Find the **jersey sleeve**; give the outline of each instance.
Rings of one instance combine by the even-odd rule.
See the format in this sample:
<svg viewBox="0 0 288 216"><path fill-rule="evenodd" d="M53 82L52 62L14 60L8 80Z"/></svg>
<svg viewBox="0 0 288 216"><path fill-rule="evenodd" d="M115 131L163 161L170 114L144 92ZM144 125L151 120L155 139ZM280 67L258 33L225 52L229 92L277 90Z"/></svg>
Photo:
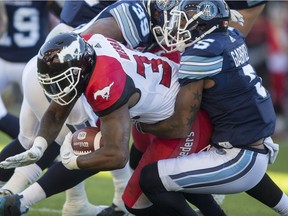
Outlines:
<svg viewBox="0 0 288 216"><path fill-rule="evenodd" d="M122 32L124 38L127 44L131 48L135 48L141 46L145 46L148 44L150 35L150 29L148 17L149 17L143 5L138 1L119 1L107 8L104 13L100 14L100 19L102 14L104 16L106 11L113 16Z"/></svg>
<svg viewBox="0 0 288 216"><path fill-rule="evenodd" d="M193 56L186 56L182 57L180 64L181 65L179 71L179 79L182 79L187 78L193 80L199 80L204 79L208 77L211 77L219 73L222 69L223 58L222 56L208 57L191 55Z"/></svg>
<svg viewBox="0 0 288 216"><path fill-rule="evenodd" d="M188 78L191 81L204 79L208 77L211 77L217 74L222 70L223 62L223 51L224 47L216 40L212 38L208 38L198 42L187 49L183 54L181 58L179 71L178 76L181 84L186 83ZM185 80L185 82L181 82L181 80Z"/></svg>
<svg viewBox="0 0 288 216"><path fill-rule="evenodd" d="M134 83L130 77L126 74L121 65L115 58L106 56L97 56L97 63L85 92L86 97L88 102L92 108L95 113L100 117L108 114L119 108L128 102L129 98L135 91L135 87Z"/></svg>

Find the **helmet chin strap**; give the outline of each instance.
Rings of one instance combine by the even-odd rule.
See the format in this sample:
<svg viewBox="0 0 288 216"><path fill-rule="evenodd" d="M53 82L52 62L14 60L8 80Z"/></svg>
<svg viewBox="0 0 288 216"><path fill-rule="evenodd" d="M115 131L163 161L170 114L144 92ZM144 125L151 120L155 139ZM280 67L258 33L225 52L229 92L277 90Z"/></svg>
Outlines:
<svg viewBox="0 0 288 216"><path fill-rule="evenodd" d="M190 46L203 38L208 34L212 33L215 29L218 29L216 28L218 27L214 26L202 34L198 37L194 38L196 39L194 40L190 43L189 43L184 47L186 47Z"/></svg>

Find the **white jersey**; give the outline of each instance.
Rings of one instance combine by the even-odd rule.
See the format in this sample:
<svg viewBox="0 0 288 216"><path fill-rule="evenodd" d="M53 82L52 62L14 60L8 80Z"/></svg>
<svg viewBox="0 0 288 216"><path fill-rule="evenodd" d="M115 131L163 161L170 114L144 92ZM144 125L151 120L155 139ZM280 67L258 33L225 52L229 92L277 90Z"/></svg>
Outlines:
<svg viewBox="0 0 288 216"><path fill-rule="evenodd" d="M128 49L123 45L114 40L106 38L101 35L93 35L87 42L93 46L96 53L96 65L86 90L85 95L89 103L98 115L102 116L109 113L125 104L132 94L136 92L140 92L140 99L134 107L130 108L130 117L136 119L141 122L150 123L154 123L167 118L173 115L176 96L179 90L179 85L177 75L179 65L165 57L161 57L150 53L143 53Z"/></svg>

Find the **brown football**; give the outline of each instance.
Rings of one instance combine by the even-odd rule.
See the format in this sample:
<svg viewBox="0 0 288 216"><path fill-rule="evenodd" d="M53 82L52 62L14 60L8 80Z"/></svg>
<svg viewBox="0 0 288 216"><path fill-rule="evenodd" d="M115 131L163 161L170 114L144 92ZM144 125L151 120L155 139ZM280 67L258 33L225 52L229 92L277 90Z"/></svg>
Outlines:
<svg viewBox="0 0 288 216"><path fill-rule="evenodd" d="M95 127L85 127L74 132L72 138L72 144L71 142L72 148L73 150L76 155L84 155L94 151L98 149L103 146L103 144L101 132L99 128Z"/></svg>

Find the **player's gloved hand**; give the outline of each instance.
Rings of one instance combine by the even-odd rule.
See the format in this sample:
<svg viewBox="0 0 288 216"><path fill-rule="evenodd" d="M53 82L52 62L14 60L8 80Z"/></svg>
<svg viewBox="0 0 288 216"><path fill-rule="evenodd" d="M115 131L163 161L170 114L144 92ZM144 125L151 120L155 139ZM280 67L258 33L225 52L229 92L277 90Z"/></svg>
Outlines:
<svg viewBox="0 0 288 216"><path fill-rule="evenodd" d="M269 163L272 164L274 163L277 157L279 150L279 145L273 142L272 138L270 137L266 138L265 137L264 144L267 149L268 149L269 153Z"/></svg>
<svg viewBox="0 0 288 216"><path fill-rule="evenodd" d="M77 164L77 160L78 156L74 154L71 143L72 141L72 134L70 131L66 136L64 141L60 149L60 153L62 162L65 167L70 170L76 169L80 169L79 168Z"/></svg>
<svg viewBox="0 0 288 216"><path fill-rule="evenodd" d="M241 13L240 13L236 10L232 10L232 9L230 10L231 16L230 21L235 22L237 22L239 25L244 26L244 19Z"/></svg>
<svg viewBox="0 0 288 216"><path fill-rule="evenodd" d="M47 148L48 145L46 140L42 137L36 137L34 141L33 146L28 150L22 153L9 157L4 161L1 162L0 165L1 168L8 169L24 166L35 163L37 161L41 158Z"/></svg>

